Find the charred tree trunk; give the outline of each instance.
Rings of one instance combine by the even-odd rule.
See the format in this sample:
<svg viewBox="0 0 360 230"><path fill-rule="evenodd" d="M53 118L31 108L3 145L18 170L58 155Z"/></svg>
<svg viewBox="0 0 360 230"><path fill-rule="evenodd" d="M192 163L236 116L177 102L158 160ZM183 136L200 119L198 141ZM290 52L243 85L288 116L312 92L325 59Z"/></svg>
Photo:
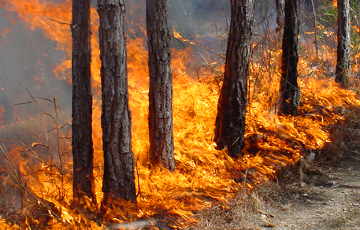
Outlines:
<svg viewBox="0 0 360 230"><path fill-rule="evenodd" d="M338 38L337 55L336 76L335 81L341 83L343 87L347 87L349 83L350 67L350 13L350 9L349 0L337 0L338 10Z"/></svg>
<svg viewBox="0 0 360 230"><path fill-rule="evenodd" d="M173 130L172 90L172 84L171 61L170 50L169 46L170 40L170 36L167 21L167 0L146 0L146 16L149 56L149 60L148 64L149 68L150 83L149 94L149 133L150 145L149 158L153 165L160 165L172 171L175 169L174 151Z"/></svg>
<svg viewBox="0 0 360 230"><path fill-rule="evenodd" d="M92 130L92 99L90 62L91 64L90 23L90 0L72 0L72 37L73 41L72 48L72 82L73 86L72 97L72 143L73 165L74 174L73 183L73 195L74 199L78 199L86 195L95 202L93 167L93 153Z"/></svg>
<svg viewBox="0 0 360 230"><path fill-rule="evenodd" d="M299 27L298 12L299 0L287 0L285 3L285 15L284 28L282 50L283 50L281 67L281 71L280 94L279 99L280 113L290 115L296 115L300 101L299 89L297 81L298 75L297 67L298 61L298 41Z"/></svg>
<svg viewBox="0 0 360 230"><path fill-rule="evenodd" d="M276 10L277 16L276 20L278 28L277 30L281 31L282 30L283 30L284 21L285 15L284 10L285 4L285 0L276 0Z"/></svg>
<svg viewBox="0 0 360 230"><path fill-rule="evenodd" d="M123 0L98 0L98 9L100 24L99 30L100 44L101 71L102 93L102 114L101 118L103 134L104 168L103 189L104 195L103 206L107 206L113 202L122 199L136 201L134 165L134 155L132 151L131 140L131 116L128 103L129 99L127 75L127 67L126 40L124 30L124 20L125 6Z"/></svg>
<svg viewBox="0 0 360 230"><path fill-rule="evenodd" d="M242 154L242 150L244 143L245 118L247 102L247 86L250 51L250 45L252 34L252 27L254 8L254 0L231 0L231 20L226 57L224 79L218 103L218 111L215 126L215 136L214 140L217 145L217 149L227 148L228 152L231 157L237 158L237 154Z"/></svg>

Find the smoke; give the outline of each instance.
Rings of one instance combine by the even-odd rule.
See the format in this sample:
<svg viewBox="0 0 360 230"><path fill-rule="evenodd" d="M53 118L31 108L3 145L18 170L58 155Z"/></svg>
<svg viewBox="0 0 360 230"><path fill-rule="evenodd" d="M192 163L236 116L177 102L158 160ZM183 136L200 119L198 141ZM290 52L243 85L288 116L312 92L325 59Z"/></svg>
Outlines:
<svg viewBox="0 0 360 230"><path fill-rule="evenodd" d="M2 32L0 48L0 104L5 110L3 114L5 118L0 124L8 124L18 120L26 120L39 113L34 103L23 104L27 102L34 102L30 95L40 98L51 99L56 98L58 107L65 111L70 111L71 99L71 85L65 80L71 78L71 70L67 68L62 69L56 78L53 69L65 60L71 58L65 52L58 48L58 44L54 41L49 40L47 35L37 28L30 28L28 24L24 23L16 13L7 11L0 6L0 31ZM183 39L172 37L171 47L180 50L187 49L193 60L189 65L190 75L198 77L194 70L199 68L205 63L214 63L223 64L223 55L226 50L227 37L230 21L230 1L210 0L168 0L168 23L172 34L179 33ZM142 37L144 46L146 46L145 0L126 0L126 26L127 36L131 39ZM256 1L254 19L254 41L260 41L262 35L267 34L276 27L276 12L275 1L268 0ZM46 23L54 22L50 20L62 21L61 19L44 16L42 20ZM65 2L62 0L48 0L43 2L60 3ZM57 24L56 26L69 30L68 25ZM95 8L97 0L92 0L92 4Z"/></svg>
<svg viewBox="0 0 360 230"><path fill-rule="evenodd" d="M69 115L71 103L71 85L65 80L71 78L71 69L63 69L56 78L53 70L68 57L66 53L58 48L58 44L54 41L49 40L42 30L24 23L17 13L0 8L0 30L2 34L0 48L0 104L4 109L4 118L0 124L5 125L18 121L26 120L41 116L40 112L33 98L38 98L37 102L46 107L53 107L45 99L52 101L56 97L58 107ZM201 58L196 52L206 52L216 56L224 51L219 48L229 21L229 3L217 0L208 1L170 0L168 4L169 26L172 32L176 30L184 38L196 43L196 47L187 42L172 38L171 47L178 49L189 48L189 52L194 53L194 58L199 60L196 65L200 65ZM127 10L126 17L126 25L128 38L135 38L142 37L146 47L145 0L130 0L125 2ZM61 19L44 16L42 20L49 23L53 20L61 21ZM61 3L61 0L48 0L45 2ZM91 2L96 8L96 0ZM52 109L44 108L48 112ZM2 3L0 7L6 4Z"/></svg>
<svg viewBox="0 0 360 230"><path fill-rule="evenodd" d="M64 52L56 49L57 44L47 39L41 31L37 29L31 29L19 19L16 13L12 13L0 8L0 30L2 34L0 48L0 83L1 87L0 94L0 105L4 107L5 111L4 113L5 119L2 123L5 125L17 121L26 120L39 115L39 111L34 105L34 101L31 96L38 98L39 104L49 104L42 99L52 100L55 96L61 109L70 104L71 90L70 85L63 81L59 81L55 76L52 69L61 62L65 54Z"/></svg>
<svg viewBox="0 0 360 230"><path fill-rule="evenodd" d="M71 58L65 52L58 48L58 44L54 41L49 40L42 30L30 27L14 12L10 12L0 7L0 30L2 34L0 48L0 106L4 107L5 120L0 123L4 125L20 120L25 120L39 115L38 109L34 104L33 97L52 100L56 98L58 107L65 111L70 111L71 101L71 85L65 80L71 78L71 70L67 68L61 70L58 77L54 75L54 68L67 59ZM191 76L198 77L193 69L200 68L205 63L211 63L215 62L221 65L223 61L223 55L226 51L227 35L230 22L230 1L210 0L168 0L168 23L172 34L179 33L183 39L172 37L171 47L180 50L187 49L193 59L189 66ZM126 30L128 38L143 38L146 47L145 0L127 0L126 5ZM254 34L258 36L267 33L269 29L275 28L276 10L274 1L264 0L257 1L255 13ZM60 19L43 16L44 23L54 23L50 20L63 21ZM62 0L48 0L45 2L62 3ZM58 24L56 26L70 30L67 25ZM92 0L92 4L95 8L97 0ZM48 107L52 105L40 99Z"/></svg>

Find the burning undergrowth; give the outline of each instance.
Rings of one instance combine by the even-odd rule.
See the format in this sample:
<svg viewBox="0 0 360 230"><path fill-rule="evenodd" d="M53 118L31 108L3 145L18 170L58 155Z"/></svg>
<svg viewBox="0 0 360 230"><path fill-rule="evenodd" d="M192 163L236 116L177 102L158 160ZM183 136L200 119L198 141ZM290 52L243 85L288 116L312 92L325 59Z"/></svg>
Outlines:
<svg viewBox="0 0 360 230"><path fill-rule="evenodd" d="M164 169L154 170L148 166L148 133L147 114L148 107L147 52L142 38L128 39L128 59L130 103L132 113L133 131L132 141L136 162L137 205L128 204L126 208L111 209L105 214L99 215L99 204L102 198L101 188L103 167L100 118L100 99L99 54L97 37L93 36L93 61L92 66L94 90L93 133L95 154L94 167L96 182L96 192L98 204L84 203L75 205L72 199L72 168L69 126L65 123L70 119L67 112L70 107L60 110L56 105L56 100L48 100L49 107L38 109L40 119L31 119L34 128L38 125L33 139L22 143L7 141L1 142L0 189L0 228L12 229L39 228L78 228L99 229L109 223L122 223L141 219L171 217L169 226L180 227L195 221L194 213L211 207L215 203L224 202L238 195L240 191L250 191L256 184L275 178L277 169L285 166L294 165L310 150L319 153L325 146L336 142L339 138L331 138L333 124L344 122L347 115L360 106L355 91L343 89L334 83L334 79L322 76L314 77L314 70L304 57L299 66L302 77L299 83L301 90L301 106L297 117L277 116L272 106L277 96L280 78L277 69L280 52L274 43L272 49L259 50L254 44L249 83L249 101L246 124L244 156L235 160L229 157L225 151L217 151L213 142L214 125L220 82L218 78L221 74L222 66L206 59L204 54L200 55L208 65L198 70L192 69L190 63L197 53L192 44L186 49L172 51L173 58L172 62L174 91L174 130L176 173L171 173ZM68 79L66 72L69 67L70 33L69 29L63 28L57 33L46 23L53 23L54 27L59 27L59 22L66 22L70 20L68 15L57 15L58 21L44 21L54 9L44 3L40 10L18 9L19 6L28 5L33 6L34 2L27 0L25 4L8 3L3 6L6 10L18 12L20 18L33 27L44 31L46 37L59 43L57 47L65 52L62 63L54 69L54 73ZM93 35L97 31L96 13L93 9ZM42 107L35 96L30 94L35 106ZM70 1L66 1L59 9L68 8ZM22 135L34 135L30 131ZM65 119L59 118L60 114L64 115Z"/></svg>

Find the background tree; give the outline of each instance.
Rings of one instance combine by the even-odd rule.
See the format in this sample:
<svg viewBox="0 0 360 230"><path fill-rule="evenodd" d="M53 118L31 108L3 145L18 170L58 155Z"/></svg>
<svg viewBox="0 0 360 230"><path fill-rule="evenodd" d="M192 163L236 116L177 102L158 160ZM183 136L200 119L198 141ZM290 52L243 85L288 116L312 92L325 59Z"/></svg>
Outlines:
<svg viewBox="0 0 360 230"><path fill-rule="evenodd" d="M276 20L278 28L278 30L283 30L284 20L285 14L284 12L285 0L276 0L276 10L277 16Z"/></svg>
<svg viewBox="0 0 360 230"><path fill-rule="evenodd" d="M87 196L95 201L93 167L93 153L92 130L92 103L91 80L90 64L91 60L90 29L90 0L72 0L72 37L73 41L72 48L72 83L73 87L72 96L72 144L73 166L74 175L73 182L73 198L77 199L83 196Z"/></svg>
<svg viewBox="0 0 360 230"><path fill-rule="evenodd" d="M215 136L214 140L217 145L217 149L222 149L226 147L230 156L236 158L237 154L241 154L244 143L245 117L247 102L247 86L250 51L250 45L252 34L252 27L254 8L254 0L231 0L231 19L226 56L224 79L218 103L218 110L215 125Z"/></svg>
<svg viewBox="0 0 360 230"><path fill-rule="evenodd" d="M349 0L337 0L338 10L338 38L337 55L336 76L335 81L341 83L344 87L348 86L349 82L350 66L350 27L350 7Z"/></svg>
<svg viewBox="0 0 360 230"><path fill-rule="evenodd" d="M102 93L102 116L101 116L103 135L104 167L103 189L104 195L103 205L108 206L111 201L116 201L120 199L136 201L134 165L134 157L131 144L131 116L128 102L129 98L127 76L127 69L126 42L124 30L124 20L125 6L123 0L98 0L98 9L100 25L99 29L100 45L101 71Z"/></svg>
<svg viewBox="0 0 360 230"><path fill-rule="evenodd" d="M167 21L167 0L146 0L146 18L148 42L149 59L148 63L150 80L149 97L149 125L150 151L149 153L151 162L156 165L161 165L173 172L175 168L174 152L173 129L172 89L171 57L169 45L170 43L170 36Z"/></svg>
<svg viewBox="0 0 360 230"><path fill-rule="evenodd" d="M280 109L280 113L291 115L297 115L298 106L300 101L299 89L297 81L298 75L297 65L298 63L298 41L299 27L298 12L299 0L286 0L285 3L285 13L284 28L282 48L283 52L282 54L281 71L280 93L279 98L278 105Z"/></svg>

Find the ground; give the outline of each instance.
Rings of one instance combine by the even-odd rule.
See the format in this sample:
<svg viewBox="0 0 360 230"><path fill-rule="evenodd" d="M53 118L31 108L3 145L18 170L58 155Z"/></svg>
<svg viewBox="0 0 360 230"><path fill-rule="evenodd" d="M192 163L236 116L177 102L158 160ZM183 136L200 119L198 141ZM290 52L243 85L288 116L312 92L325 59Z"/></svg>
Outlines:
<svg viewBox="0 0 360 230"><path fill-rule="evenodd" d="M277 229L291 229L298 230L309 229L313 230L326 229L360 229L360 110L354 107L346 112L345 119L339 122L331 123L327 128L330 132L329 142L319 150L303 150L303 157L294 165L290 165L279 169L273 181L265 181L261 183L251 191L240 190L238 195L226 204L218 204L208 210L197 213L198 221L186 229Z"/></svg>
<svg viewBox="0 0 360 230"><path fill-rule="evenodd" d="M208 209L199 211L188 219L175 216L166 216L160 215L127 223L106 225L106 229L146 229L150 230L161 229L169 230L176 229L220 229L281 229L360 229L360 108L352 107L348 108L337 106L333 112L318 105L319 110L318 114L322 114L324 119L332 118L335 113L344 115L343 118L324 127L328 131L330 136L326 144L319 149L309 149L305 146L301 146L301 153L303 157L294 165L289 165L278 169L272 180L263 181L250 191L240 187L238 195L224 204L214 200L214 205ZM28 130L38 130L32 127L39 127L39 121L33 120L25 123L14 124L3 129L0 138L12 135L14 139L21 137L22 133ZM48 209L37 209L42 216L48 217ZM23 142L30 141L36 144L36 140L23 140ZM288 138L286 134L281 138Z"/></svg>
<svg viewBox="0 0 360 230"><path fill-rule="evenodd" d="M279 168L273 180L264 181L259 184L251 191L240 188L237 196L225 203L214 204L211 208L195 213L194 219L190 219L180 229L192 230L203 229L215 230L250 229L260 230L273 229L315 230L328 229L360 229L360 109L355 109L346 114L345 119L340 122L333 123L326 127L330 132L329 142L320 149L314 150L308 150L304 148L302 152L303 156L296 164ZM120 229L145 229L174 229L170 223L173 219L162 219L154 219L132 223L137 225L122 225Z"/></svg>
<svg viewBox="0 0 360 230"><path fill-rule="evenodd" d="M315 177L313 183L298 182L292 185L293 189L288 199L285 199L280 202L273 202L267 205L270 216L262 215L261 217L274 225L274 229L360 229L360 163L359 159L347 158L338 163L338 165L325 167L323 173L322 178Z"/></svg>
<svg viewBox="0 0 360 230"><path fill-rule="evenodd" d="M321 165L306 166L315 170L304 172L311 175L302 176L286 181L292 183L284 183L284 181L276 181L263 183L250 194L239 194L239 196L230 202L228 206L217 206L203 213L198 214L200 221L188 229L317 229L360 229L360 155L358 156L349 156L336 162L328 163Z"/></svg>

